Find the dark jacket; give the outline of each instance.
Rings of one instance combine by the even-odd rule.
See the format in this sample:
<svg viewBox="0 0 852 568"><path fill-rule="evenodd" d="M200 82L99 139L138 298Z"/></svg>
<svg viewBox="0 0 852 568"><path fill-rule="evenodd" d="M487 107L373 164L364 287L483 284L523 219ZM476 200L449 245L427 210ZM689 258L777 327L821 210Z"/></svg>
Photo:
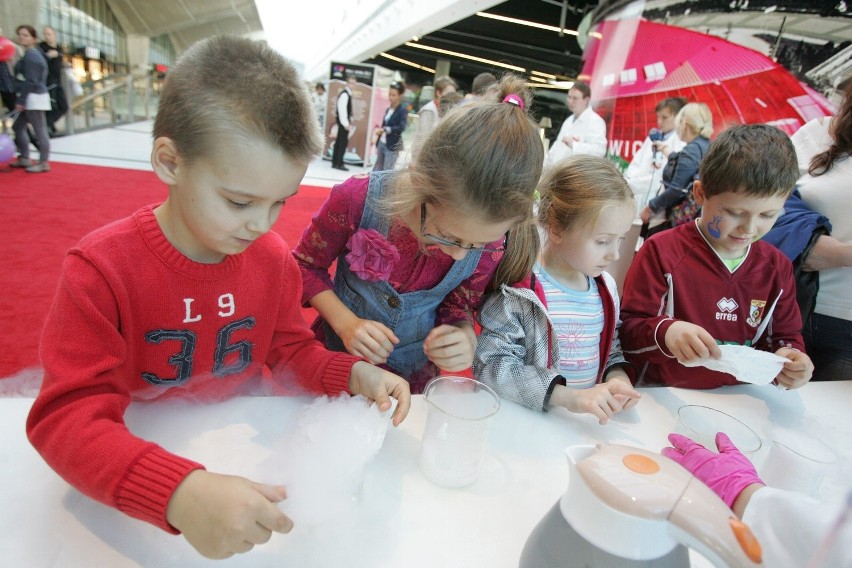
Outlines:
<svg viewBox="0 0 852 568"><path fill-rule="evenodd" d="M785 203L784 212L776 221L771 230L762 239L775 246L790 259L794 267L794 277L796 281L796 296L804 323L813 312L819 288L819 272L802 270L802 264L819 237L830 233L832 228L828 218L808 208L802 200L797 188Z"/></svg>
<svg viewBox="0 0 852 568"><path fill-rule="evenodd" d="M710 144L710 139L699 135L691 141L679 152L673 152L669 155L667 164L662 176L663 190L659 195L649 201L648 206L655 213L668 209L683 200L687 195L692 183L698 176L700 163Z"/></svg>
<svg viewBox="0 0 852 568"><path fill-rule="evenodd" d="M47 89L46 81L48 68L47 65L47 60L39 48L35 47L26 50L25 55L15 64L15 76L21 75L25 78L21 81L17 81L17 87L18 95L17 104L26 105L27 95L32 92L37 94L46 93Z"/></svg>
<svg viewBox="0 0 852 568"><path fill-rule="evenodd" d="M386 133L386 139L387 147L393 151L399 151L403 149L403 145L401 136L407 125L407 111L404 104L399 104L390 117L384 120L382 125Z"/></svg>

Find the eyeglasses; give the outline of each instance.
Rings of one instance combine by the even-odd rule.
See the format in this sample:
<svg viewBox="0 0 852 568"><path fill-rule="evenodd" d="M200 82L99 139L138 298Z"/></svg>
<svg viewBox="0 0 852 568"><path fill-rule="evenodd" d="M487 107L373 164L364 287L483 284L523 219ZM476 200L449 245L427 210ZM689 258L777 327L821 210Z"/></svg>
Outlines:
<svg viewBox="0 0 852 568"><path fill-rule="evenodd" d="M498 247L493 247L469 245L463 245L459 242L450 240L425 232L426 212L426 203L421 203L421 222L420 231L422 236L435 244L462 249L468 251L475 251L488 253L503 252L508 248L509 232L507 231L504 236L503 244Z"/></svg>

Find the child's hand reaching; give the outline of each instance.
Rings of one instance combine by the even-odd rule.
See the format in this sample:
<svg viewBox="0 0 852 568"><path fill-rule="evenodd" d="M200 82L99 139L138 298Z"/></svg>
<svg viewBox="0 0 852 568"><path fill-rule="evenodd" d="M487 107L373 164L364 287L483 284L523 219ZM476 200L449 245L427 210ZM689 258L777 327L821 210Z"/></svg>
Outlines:
<svg viewBox="0 0 852 568"><path fill-rule="evenodd" d="M632 400L637 399L641 396L629 383L619 379L615 379L584 389L574 389L561 385L557 385L552 392L549 403L553 406L561 406L572 412L593 414L598 418L601 425L605 425L609 419L616 413L624 410L626 406L615 397L627 397Z"/></svg>
<svg viewBox="0 0 852 568"><path fill-rule="evenodd" d="M703 327L683 321L677 321L668 328L665 337L665 343L670 352L681 362L687 362L711 357L717 359L721 357L721 351L712 336Z"/></svg>
<svg viewBox="0 0 852 568"><path fill-rule="evenodd" d="M617 402L621 404L623 410L628 410L637 404L641 394L635 390L629 377L621 367L616 367L608 372L604 380L606 384L612 381L621 381L631 389L625 393L615 391L611 388L610 390Z"/></svg>
<svg viewBox="0 0 852 568"><path fill-rule="evenodd" d="M796 349L789 347L782 347L775 352L776 355L789 359L790 361L785 363L781 372L777 375L776 380L778 384L789 389L793 389L798 388L806 384L812 377L814 366L808 355Z"/></svg>
<svg viewBox="0 0 852 568"><path fill-rule="evenodd" d="M241 477L211 473L204 470L194 470L184 479L172 495L167 508L167 521L182 533L188 542L202 555L209 558L220 559L251 550L256 545L268 542L273 532L287 533L293 528L293 522L276 507L276 503L287 497L283 487L260 484Z"/></svg>
<svg viewBox="0 0 852 568"><path fill-rule="evenodd" d="M357 356L362 357L375 364L385 363L392 352L395 344L399 343L399 340L392 330L380 322L353 317L335 331L343 342L348 353Z"/></svg>
<svg viewBox="0 0 852 568"><path fill-rule="evenodd" d="M393 415L393 423L396 427L404 420L410 408L411 402L410 388L407 381L393 373L360 360L354 364L350 374L349 389L351 393L363 395L377 404L380 411L387 411L392 404L389 397L395 398L398 403Z"/></svg>
<svg viewBox="0 0 852 568"><path fill-rule="evenodd" d="M476 334L470 324L465 322L457 325L441 325L431 330L424 341L424 352L428 358L432 362L440 369L453 372L461 371L469 368L472 364L477 342Z"/></svg>

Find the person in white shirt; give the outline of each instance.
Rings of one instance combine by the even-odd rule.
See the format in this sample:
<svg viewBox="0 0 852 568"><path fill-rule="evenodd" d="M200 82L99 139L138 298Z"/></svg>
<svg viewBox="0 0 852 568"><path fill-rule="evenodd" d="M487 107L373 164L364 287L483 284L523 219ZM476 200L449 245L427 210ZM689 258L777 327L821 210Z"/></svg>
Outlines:
<svg viewBox="0 0 852 568"><path fill-rule="evenodd" d="M804 322L803 334L808 353L813 355L815 380L834 380L850 378L852 371L852 275L852 194L849 190L852 174L852 80L845 87L844 98L834 117L813 119L796 131L791 138L797 153L801 177L797 184L803 201L809 208L829 218L832 226L831 234L819 236L803 263L803 271L819 271L819 289L813 314Z"/></svg>
<svg viewBox="0 0 852 568"><path fill-rule="evenodd" d="M347 73L345 76L346 80L346 85L337 98L336 111L337 133L333 149L332 162L332 168L344 171L348 171L344 164L344 157L347 149L349 136L354 125L352 124L353 114L352 101L353 91L357 83L357 79L354 74Z"/></svg>
<svg viewBox="0 0 852 568"><path fill-rule="evenodd" d="M606 133L606 122L590 108L591 91L587 83L579 81L574 83L568 94L567 105L572 114L563 123L556 139L553 143L547 155L546 165L554 164L573 155L585 154L600 157L605 156L607 144Z"/></svg>
<svg viewBox="0 0 852 568"><path fill-rule="evenodd" d="M647 206L647 201L658 193L660 184L662 180L662 172L668 158L661 150L661 146L667 146L672 152L678 152L686 145L677 135L675 125L675 117L687 101L681 97L669 97L659 102L655 108L657 123L654 141L650 135L646 137L640 149L634 156L624 174L625 179L633 191L637 202L637 211L641 211Z"/></svg>
<svg viewBox="0 0 852 568"><path fill-rule="evenodd" d="M457 84L454 79L448 76L443 76L436 79L434 85L434 99L422 107L418 112L418 122L414 142L412 146L412 162L415 159L428 136L437 126L440 121L440 117L437 105L442 95L455 92L457 89Z"/></svg>

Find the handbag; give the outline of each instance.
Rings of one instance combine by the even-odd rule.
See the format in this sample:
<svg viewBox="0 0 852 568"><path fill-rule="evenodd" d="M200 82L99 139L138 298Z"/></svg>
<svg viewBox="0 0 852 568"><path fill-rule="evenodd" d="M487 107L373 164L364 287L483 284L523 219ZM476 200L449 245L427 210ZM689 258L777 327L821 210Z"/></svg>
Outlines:
<svg viewBox="0 0 852 568"><path fill-rule="evenodd" d="M695 201L692 189L693 184L690 183L685 197L678 203L671 207L667 214L668 221L672 227L676 227L680 225L688 223L700 216L701 210L701 206Z"/></svg>
<svg viewBox="0 0 852 568"><path fill-rule="evenodd" d="M701 215L701 206L695 201L693 193L693 186L695 181L699 179L701 170L697 170L686 189L683 199L668 209L666 213L668 223L673 228L691 222ZM674 159L668 161L664 170L664 179L666 179L665 172L668 171L668 179L670 179L674 172L679 154ZM703 156L704 151L701 151L699 157L699 163Z"/></svg>

